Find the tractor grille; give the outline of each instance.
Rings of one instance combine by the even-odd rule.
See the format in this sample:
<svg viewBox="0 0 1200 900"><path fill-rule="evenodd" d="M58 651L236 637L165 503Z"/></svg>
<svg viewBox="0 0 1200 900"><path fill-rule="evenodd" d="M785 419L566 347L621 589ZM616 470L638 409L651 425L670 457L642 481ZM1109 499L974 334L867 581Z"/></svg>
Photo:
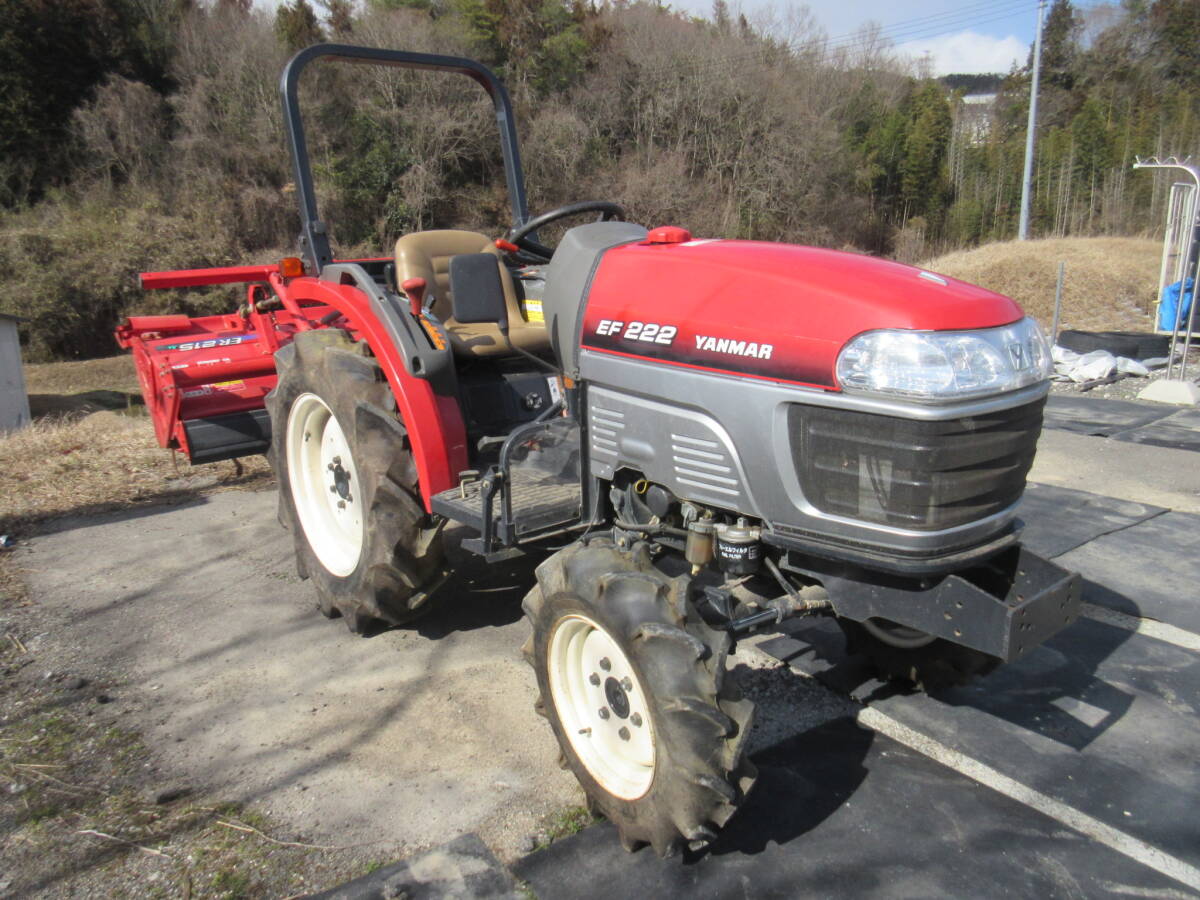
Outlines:
<svg viewBox="0 0 1200 900"><path fill-rule="evenodd" d="M844 410L793 404L789 411L789 430L793 455L804 494L811 503L825 513L914 530L942 530L982 519L1010 507L1021 497L1040 433L1044 400L989 414L942 421L923 421Z"/></svg>

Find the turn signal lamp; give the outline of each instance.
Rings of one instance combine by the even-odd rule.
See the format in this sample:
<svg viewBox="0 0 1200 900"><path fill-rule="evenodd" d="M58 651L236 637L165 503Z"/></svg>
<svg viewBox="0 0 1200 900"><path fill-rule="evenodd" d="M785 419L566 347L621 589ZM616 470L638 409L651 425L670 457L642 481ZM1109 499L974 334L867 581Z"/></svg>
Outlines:
<svg viewBox="0 0 1200 900"><path fill-rule="evenodd" d="M283 277L287 278L298 277L304 275L304 268L303 261L299 258L291 257L281 259L278 265L280 273Z"/></svg>

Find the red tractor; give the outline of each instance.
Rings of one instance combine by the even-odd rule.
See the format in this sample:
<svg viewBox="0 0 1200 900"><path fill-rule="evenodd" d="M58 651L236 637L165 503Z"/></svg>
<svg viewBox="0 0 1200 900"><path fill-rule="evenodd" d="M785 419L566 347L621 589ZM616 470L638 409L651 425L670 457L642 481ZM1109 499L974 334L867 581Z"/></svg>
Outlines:
<svg viewBox="0 0 1200 900"><path fill-rule="evenodd" d="M278 479L280 521L294 536L299 573L313 582L321 611L360 632L376 623L407 623L447 597L443 531L450 522L470 530L463 546L493 563L521 554L545 554L524 605L533 631L523 650L536 674L541 709L593 806L614 822L627 849L649 842L662 855L709 844L752 787L756 771L742 753L753 710L726 676L726 656L737 637L807 613L836 616L856 651L868 654L885 674L928 687L976 674L1027 652L1075 619L1081 580L1020 546L1015 515L1039 436L1051 362L1040 330L1011 299L919 269L865 256L784 244L694 238L682 228L636 226L611 202L576 203L533 217L528 215L512 109L505 88L485 66L467 59L324 44L301 51L285 68L281 86L303 224L300 257L274 265L145 274L146 288L247 283L246 305L230 315L134 317L116 332L133 353L160 442L198 463L266 452ZM482 84L495 105L514 226L502 240L469 231L435 230L402 235L386 258L337 260L318 212L297 98L297 80L306 65L320 57L463 74ZM546 247L537 232L581 212L599 216Z"/></svg>

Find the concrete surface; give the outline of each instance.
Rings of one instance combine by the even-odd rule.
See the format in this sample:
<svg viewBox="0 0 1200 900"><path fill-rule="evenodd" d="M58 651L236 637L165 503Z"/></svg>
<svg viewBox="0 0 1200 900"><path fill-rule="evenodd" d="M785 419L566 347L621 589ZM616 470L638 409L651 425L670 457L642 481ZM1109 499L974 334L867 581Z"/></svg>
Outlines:
<svg viewBox="0 0 1200 900"><path fill-rule="evenodd" d="M49 626L30 642L71 661L72 674L124 673L106 709L142 731L168 777L261 804L279 821L317 843L379 842L380 857L410 858L474 831L504 864L522 857L543 818L583 800L573 777L556 766L557 750L547 725L533 713L534 678L518 654L526 633L518 602L533 581L529 565L468 570L451 588L453 603L421 624L363 639L315 613L312 588L294 576L290 537L275 523L275 493L227 493L129 515L69 522L17 551ZM1158 737L1161 729L1194 742L1197 667L1179 642L1164 650L1138 628L1156 574L1139 571L1148 555L1125 554L1121 535L1196 520L1179 512L1200 513L1200 470L1195 453L1056 431L1044 433L1032 479L1130 502L1104 507L1119 531L1070 551L1063 559L1087 569L1098 591L1104 579L1122 581L1109 592L1128 599L1122 634L1083 622L1105 641L1066 639L1029 658L1036 672L1002 670L1004 709L970 700L862 708L830 686L748 649L732 661L743 668L760 713L750 748L775 769L776 790L758 793L772 808L736 827L732 845L701 868L612 853L602 825L517 865L518 873L550 872L553 862L601 877L625 866L648 886L684 891L719 862L762 895L785 895L812 871L815 885L845 884L846 894L892 895L897 883L920 895L968 891L978 858L995 885L982 894L1191 896L1179 883L1075 826L1010 794L999 798L922 744L915 764L903 729L924 729L952 753L988 755L969 736L993 734L1000 755L990 761L1005 779L1022 779L1021 758L1036 766L1054 750L1054 766L1029 776L1053 803L1084 805L1072 780L1094 770L1112 782L1113 792L1084 818L1186 856L1193 831L1171 832L1138 798L1139 784L1177 819L1197 792L1188 767L1195 751ZM884 865L885 875L863 880L849 863L855 856ZM798 865L806 851L829 854L829 865L812 870ZM1186 584L1167 578L1161 596L1196 597ZM1171 755L1163 766L1146 773L1156 741ZM928 837L909 839L908 822L934 822ZM612 896L618 883L590 880L599 892L576 896ZM804 788L812 800L798 805L788 791ZM1118 769L1096 764L1113 748ZM1083 516L1096 503L1071 500ZM1178 615L1177 630L1194 625L1190 617ZM845 758L845 740L861 751ZM941 867L922 880L913 871ZM1169 571L1169 555L1154 564Z"/></svg>
<svg viewBox="0 0 1200 900"><path fill-rule="evenodd" d="M1200 512L1200 457L1190 451L1116 441L1059 430L1045 430L1042 436L1029 478L1033 481L1102 494L1112 497L1187 512Z"/></svg>
<svg viewBox="0 0 1200 900"><path fill-rule="evenodd" d="M34 594L53 617L50 631L37 639L63 646L85 676L89 667L125 673L125 682L109 692L177 779L211 787L228 798L261 801L273 815L317 842L343 845L385 839L379 854L401 854L446 843L464 832L477 831L502 858L524 853L541 817L583 800L574 778L557 767L557 748L546 724L533 712L534 679L518 652L527 630L518 605L531 580L528 570L454 585L458 602L413 630L396 629L367 639L316 613L312 588L294 575L291 539L275 521L275 492L226 492L175 508L161 507L133 517L99 518L36 540L21 555Z"/></svg>
<svg viewBox="0 0 1200 900"><path fill-rule="evenodd" d="M30 645L71 661L72 673L123 672L124 682L110 690L124 723L140 729L172 781L209 787L225 798L261 802L276 820L316 843L342 845L379 841L379 855L398 857L445 844L465 832L476 832L500 859L508 862L526 853L547 818L584 801L574 777L557 766L558 749L547 723L533 712L536 681L518 651L528 632L519 603L534 581L530 562L490 568L475 563L449 585L446 606L413 626L362 638L316 612L313 587L295 577L291 538L275 521L276 492L221 492L184 505L71 522L19 550L33 590L52 625ZM847 711L849 704L812 680L786 689L762 661L746 678L761 723L750 737L752 750L776 743Z"/></svg>

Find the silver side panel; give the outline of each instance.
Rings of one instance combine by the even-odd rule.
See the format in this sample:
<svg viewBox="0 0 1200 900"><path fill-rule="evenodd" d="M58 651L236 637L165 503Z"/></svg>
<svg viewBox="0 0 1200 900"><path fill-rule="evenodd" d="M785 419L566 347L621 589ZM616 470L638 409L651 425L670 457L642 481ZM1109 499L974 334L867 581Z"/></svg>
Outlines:
<svg viewBox="0 0 1200 900"><path fill-rule="evenodd" d="M637 469L682 497L754 516L772 523L903 552L935 551L986 539L1007 525L1014 517L1015 507L979 521L937 532L909 530L830 515L815 508L804 496L793 463L787 425L787 406L799 402L922 419L947 419L984 414L1029 403L1045 395L1049 385L1042 384L995 397L936 406L861 397L624 358L583 349L580 355L581 376L588 382L588 405L593 475L608 479L622 466ZM662 397L680 398L678 405L659 402Z"/></svg>
<svg viewBox="0 0 1200 900"><path fill-rule="evenodd" d="M753 515L758 514L731 438L716 420L699 410L661 403L641 395L594 386L588 390L588 417L592 474L610 480L618 469L626 467L642 472L648 479L670 488L677 496Z"/></svg>

